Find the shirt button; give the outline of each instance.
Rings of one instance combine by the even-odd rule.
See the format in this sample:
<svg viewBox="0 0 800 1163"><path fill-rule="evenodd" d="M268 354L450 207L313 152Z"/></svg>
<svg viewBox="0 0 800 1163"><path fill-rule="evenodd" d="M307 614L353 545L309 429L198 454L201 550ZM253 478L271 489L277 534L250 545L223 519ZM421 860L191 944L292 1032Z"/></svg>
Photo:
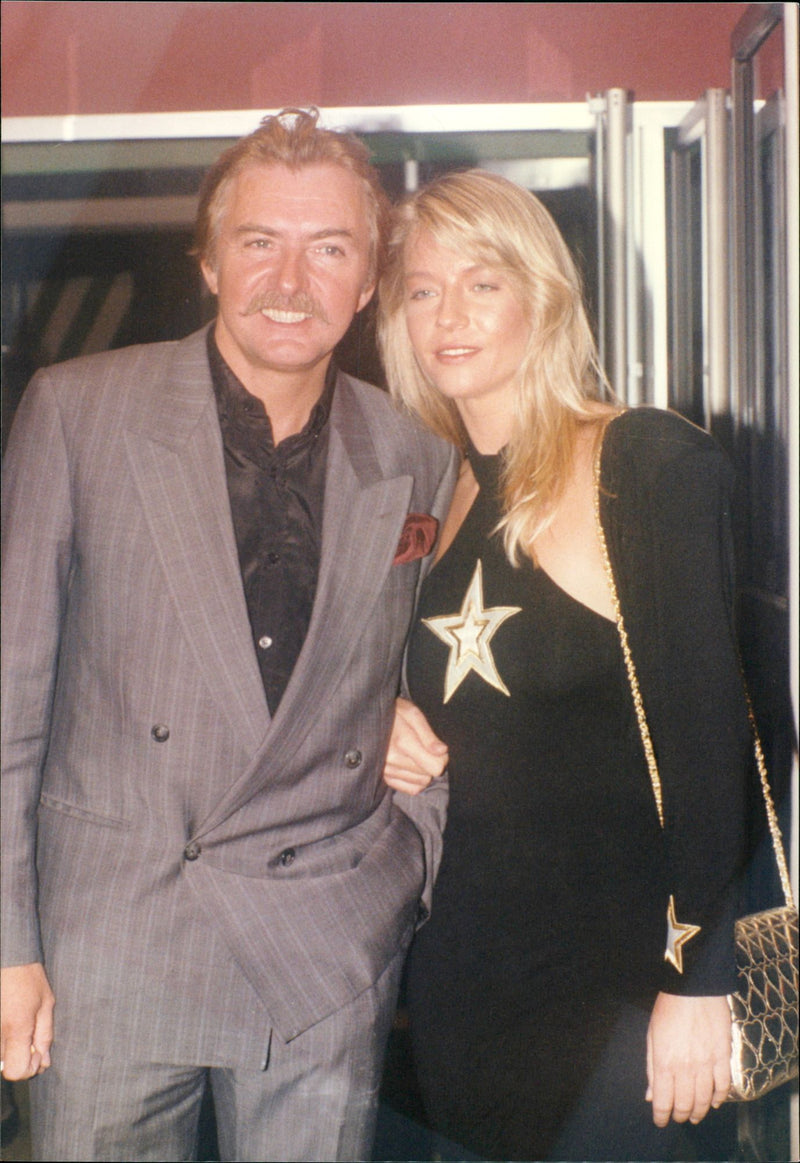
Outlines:
<svg viewBox="0 0 800 1163"><path fill-rule="evenodd" d="M198 842L194 841L186 845L184 852L184 858L188 861L195 861L200 855L202 850L201 846Z"/></svg>
<svg viewBox="0 0 800 1163"><path fill-rule="evenodd" d="M170 731L167 725L161 724L156 724L151 729L151 735L154 740L159 743L166 742L170 736Z"/></svg>
<svg viewBox="0 0 800 1163"><path fill-rule="evenodd" d="M360 750L356 749L350 749L345 755L345 763L348 768L354 769L361 765L362 759L362 754Z"/></svg>
<svg viewBox="0 0 800 1163"><path fill-rule="evenodd" d="M273 643L273 639L266 635L259 638L258 643L259 647L265 650L271 647Z"/></svg>
<svg viewBox="0 0 800 1163"><path fill-rule="evenodd" d="M281 866L288 867L292 865L296 858L296 851L292 848L288 848L281 853L279 857L279 862Z"/></svg>

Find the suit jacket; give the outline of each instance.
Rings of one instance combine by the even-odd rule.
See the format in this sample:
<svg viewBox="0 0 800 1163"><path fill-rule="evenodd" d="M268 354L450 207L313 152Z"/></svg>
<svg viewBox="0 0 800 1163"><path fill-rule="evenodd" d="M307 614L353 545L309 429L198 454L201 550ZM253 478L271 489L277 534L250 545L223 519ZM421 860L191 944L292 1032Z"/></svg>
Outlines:
<svg viewBox="0 0 800 1163"><path fill-rule="evenodd" d="M177 343L149 345L74 361L37 374L20 405L6 456L4 487L3 954L6 965L44 960L57 998L56 1038L81 1037L104 1051L128 1043L157 1060L224 1064L264 1057L271 1026L289 1040L372 985L411 932L434 873L442 822L441 794L416 799L416 827L385 791L381 776L405 638L423 562L392 563L408 512L446 513L456 470L455 451L397 413L384 393L340 373L332 407L319 579L308 636L278 711L270 718L252 642L229 507L219 427L202 331Z"/></svg>

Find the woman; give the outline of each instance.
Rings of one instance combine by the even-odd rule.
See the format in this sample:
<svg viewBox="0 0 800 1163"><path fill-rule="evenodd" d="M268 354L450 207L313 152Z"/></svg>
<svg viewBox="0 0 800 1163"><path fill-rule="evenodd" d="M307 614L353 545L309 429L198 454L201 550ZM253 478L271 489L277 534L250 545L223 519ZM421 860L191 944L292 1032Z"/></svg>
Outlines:
<svg viewBox="0 0 800 1163"><path fill-rule="evenodd" d="M498 176L474 171L441 178L398 210L389 263L381 288L380 341L392 392L434 430L459 444L466 455L433 567L425 581L408 650L409 701L400 701L385 777L394 789L416 793L449 762L450 807L432 917L419 933L409 961L408 992L415 1060L426 1107L435 1129L481 1157L512 1159L679 1159L728 1157L723 1135L692 1145L686 1132L724 1102L729 1085L730 1019L725 996L734 986L732 939L742 842L743 784L750 742L731 619L727 467L711 438L676 416L651 409L625 411L607 402L573 261L552 219L535 197ZM595 521L595 464L600 480L600 514L663 783L663 828L649 778Z"/></svg>

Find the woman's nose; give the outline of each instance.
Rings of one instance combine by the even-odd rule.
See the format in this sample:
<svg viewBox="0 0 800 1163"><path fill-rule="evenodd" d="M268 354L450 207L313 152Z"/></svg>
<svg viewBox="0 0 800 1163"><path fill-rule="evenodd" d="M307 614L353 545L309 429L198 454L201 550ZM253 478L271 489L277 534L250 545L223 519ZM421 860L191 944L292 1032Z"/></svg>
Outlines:
<svg viewBox="0 0 800 1163"><path fill-rule="evenodd" d="M450 329L462 326L467 322L467 314L462 296L456 291L451 290L443 292L440 299L437 323L441 327Z"/></svg>

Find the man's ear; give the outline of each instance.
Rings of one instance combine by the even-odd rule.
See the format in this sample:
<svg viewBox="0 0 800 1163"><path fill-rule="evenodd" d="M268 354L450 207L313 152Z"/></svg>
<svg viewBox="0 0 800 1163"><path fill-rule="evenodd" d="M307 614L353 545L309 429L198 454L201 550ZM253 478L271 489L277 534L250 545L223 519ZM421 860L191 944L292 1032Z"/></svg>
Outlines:
<svg viewBox="0 0 800 1163"><path fill-rule="evenodd" d="M207 260L202 259L200 263L201 271L207 286L213 295L217 295L218 291L218 283L217 274L215 268L211 266Z"/></svg>
<svg viewBox="0 0 800 1163"><path fill-rule="evenodd" d="M360 312L370 301L374 294L376 286L376 282L374 282L363 289L359 297L356 313Z"/></svg>

